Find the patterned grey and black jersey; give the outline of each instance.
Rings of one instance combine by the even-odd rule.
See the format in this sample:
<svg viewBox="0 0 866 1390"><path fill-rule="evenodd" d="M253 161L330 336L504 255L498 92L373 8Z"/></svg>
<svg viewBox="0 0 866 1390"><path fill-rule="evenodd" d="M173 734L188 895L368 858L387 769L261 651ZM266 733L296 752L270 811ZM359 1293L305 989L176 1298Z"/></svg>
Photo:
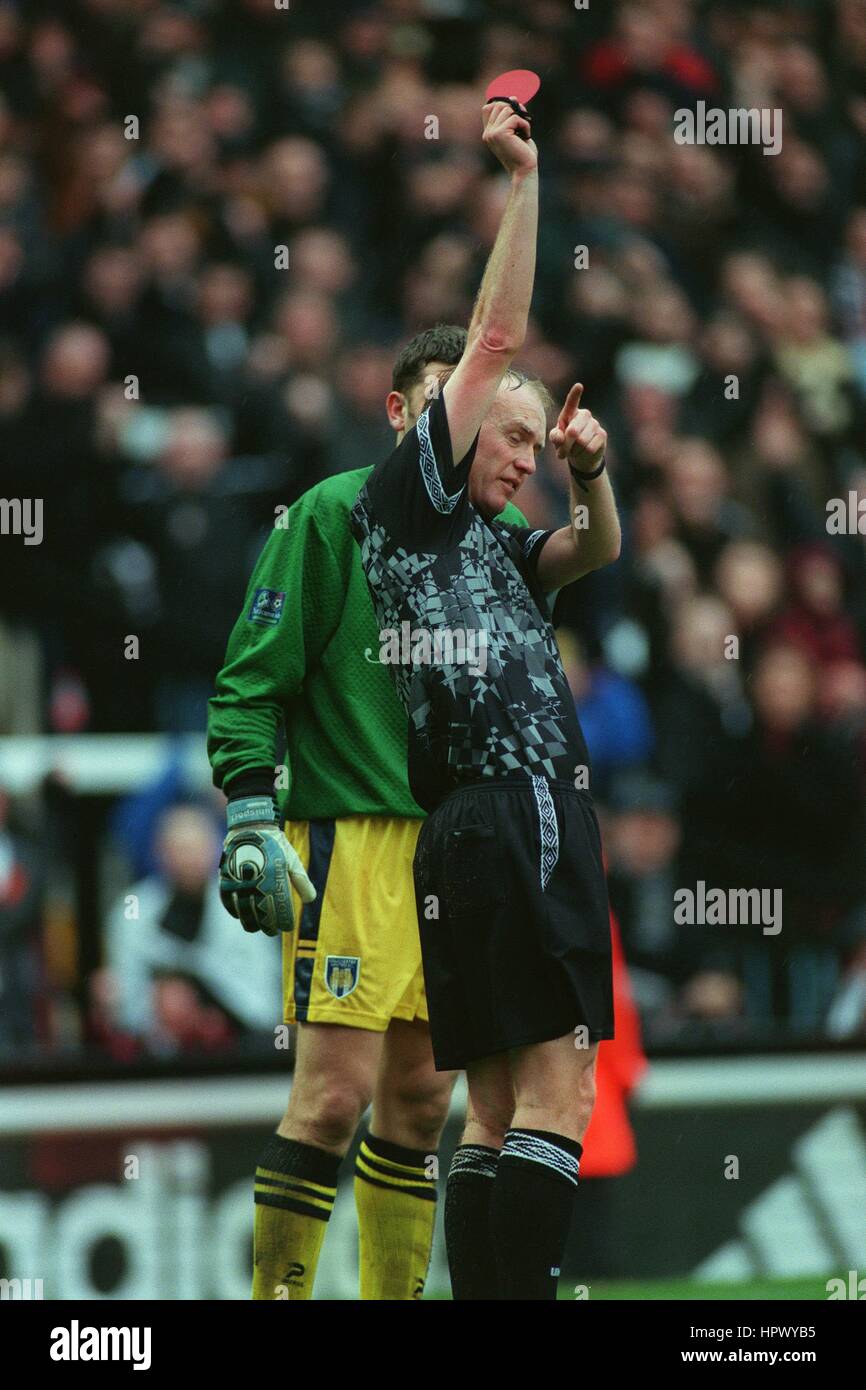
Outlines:
<svg viewBox="0 0 866 1390"><path fill-rule="evenodd" d="M444 394L436 398L390 456L374 469L357 498L351 519L381 630L382 658L391 661L396 687L409 716L409 784L418 804L431 811L448 792L463 784L520 773L574 781L576 766L588 764L588 756L549 617L549 602L537 580L537 559L551 532L486 521L469 501L468 477L478 438L460 464L453 463Z"/></svg>

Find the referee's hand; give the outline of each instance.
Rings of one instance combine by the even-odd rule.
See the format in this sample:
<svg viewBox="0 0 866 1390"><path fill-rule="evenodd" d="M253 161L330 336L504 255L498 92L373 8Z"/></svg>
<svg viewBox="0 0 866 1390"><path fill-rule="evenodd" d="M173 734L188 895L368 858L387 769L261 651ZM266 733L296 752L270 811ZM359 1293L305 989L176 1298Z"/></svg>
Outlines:
<svg viewBox="0 0 866 1390"><path fill-rule="evenodd" d="M226 908L248 932L260 931L269 936L294 930L294 917L291 889L295 888L303 903L315 901L316 892L297 853L273 818L273 803L266 797L248 797L230 801L228 809L228 830L219 867L221 900Z"/></svg>
<svg viewBox="0 0 866 1390"><path fill-rule="evenodd" d="M607 433L589 410L580 406L584 387L581 383L576 383L571 389L559 415L556 425L550 430L549 439L559 458L566 459L570 466L580 471L590 471L598 465L604 457L608 440Z"/></svg>
<svg viewBox="0 0 866 1390"><path fill-rule="evenodd" d="M531 126L528 115L519 115L505 102L495 100L483 106L482 117L484 125L483 140L508 173L522 175L533 172L538 167L538 150L531 136Z"/></svg>

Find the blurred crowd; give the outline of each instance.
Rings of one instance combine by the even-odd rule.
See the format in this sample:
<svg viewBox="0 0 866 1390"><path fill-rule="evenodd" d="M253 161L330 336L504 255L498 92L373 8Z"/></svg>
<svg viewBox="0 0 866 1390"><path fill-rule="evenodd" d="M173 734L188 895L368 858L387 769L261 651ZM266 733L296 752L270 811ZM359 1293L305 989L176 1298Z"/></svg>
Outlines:
<svg viewBox="0 0 866 1390"><path fill-rule="evenodd" d="M0 733L198 732L250 568L278 508L330 473L375 463L392 444L383 408L395 353L413 332L440 322L466 323L508 190L480 143L479 94L499 71L530 66L543 76L532 119L541 154L542 202L537 289L521 367L540 375L559 401L575 379L611 436L609 464L624 517L623 559L565 594L558 613L565 659L594 762L594 791L602 807L612 896L649 1038L744 1038L789 1031L847 1036L866 1030L866 451L866 6L855 0L608 0L581 9L563 0L318 0L315 6L248 0L0 0L0 495L45 500L42 544L0 535ZM112 905L98 886L64 910L56 884L81 853L82 812L74 797L49 793L50 813L0 805L0 1006L0 1047L87 1039L111 1053L229 1045L262 1026L254 1002L233 992L234 966L211 897L219 833L214 805L188 805L179 786L157 803L142 864L110 805L84 816L97 849L119 857L118 885L142 877ZM783 890L785 919L779 939L752 928L676 926L673 892L695 882ZM675 112L698 105L781 110L782 148L676 143ZM561 525L568 509L564 469L548 456L517 500L532 525ZM134 987L115 963L139 943ZM827 526L830 499L845 501L847 526Z"/></svg>

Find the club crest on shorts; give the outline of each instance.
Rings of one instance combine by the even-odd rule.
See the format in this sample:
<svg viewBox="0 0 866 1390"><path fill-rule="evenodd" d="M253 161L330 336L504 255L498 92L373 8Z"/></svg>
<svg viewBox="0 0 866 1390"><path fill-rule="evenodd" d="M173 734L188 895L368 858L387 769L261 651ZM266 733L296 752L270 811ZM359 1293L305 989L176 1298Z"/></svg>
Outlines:
<svg viewBox="0 0 866 1390"><path fill-rule="evenodd" d="M325 983L329 992L337 998L342 998L352 993L358 984L360 969L360 957L342 956L334 956L328 955L325 961Z"/></svg>

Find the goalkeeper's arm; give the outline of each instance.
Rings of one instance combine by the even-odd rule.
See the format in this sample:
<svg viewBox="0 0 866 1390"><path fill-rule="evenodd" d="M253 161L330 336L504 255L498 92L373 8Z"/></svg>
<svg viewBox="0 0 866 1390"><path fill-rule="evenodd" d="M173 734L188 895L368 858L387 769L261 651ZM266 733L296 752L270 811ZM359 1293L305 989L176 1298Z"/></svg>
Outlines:
<svg viewBox="0 0 866 1390"><path fill-rule="evenodd" d="M228 831L220 867L220 890L225 907L250 931L261 930L270 935L293 928L291 884L306 903L316 896L298 857L278 825L273 798L274 762L277 733L288 708L337 626L345 595L346 577L327 534L327 519L317 516L317 488L290 507L285 526L274 528L250 581L243 609L230 637L225 663L217 678L215 695L209 703L208 750L216 784L228 797Z"/></svg>

